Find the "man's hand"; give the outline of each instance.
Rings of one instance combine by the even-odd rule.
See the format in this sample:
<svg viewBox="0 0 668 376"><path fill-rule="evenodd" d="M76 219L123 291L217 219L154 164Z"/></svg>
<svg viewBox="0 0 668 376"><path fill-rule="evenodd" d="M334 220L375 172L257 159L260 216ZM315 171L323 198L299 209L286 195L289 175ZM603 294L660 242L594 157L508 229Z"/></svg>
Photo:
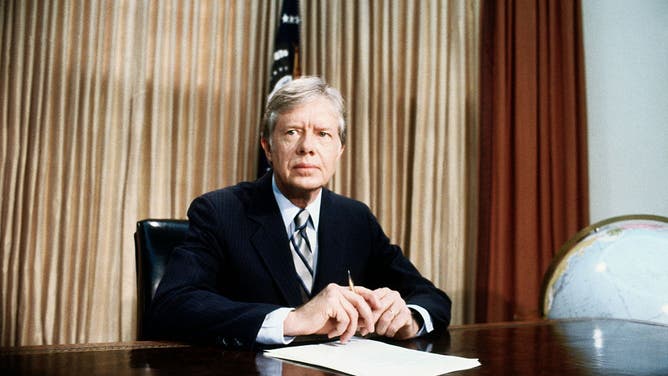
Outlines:
<svg viewBox="0 0 668 376"><path fill-rule="evenodd" d="M284 322L284 336L294 336L314 334L327 334L329 338L340 336L341 342L347 342L358 330L363 335L374 331L374 325L378 317L373 314L383 308L376 294L372 291L362 287L356 287L353 293L349 288L330 283L325 289L304 305L289 313Z"/></svg>
<svg viewBox="0 0 668 376"><path fill-rule="evenodd" d="M387 288L381 288L373 291L373 295L380 301L380 308L373 311L375 322L376 333L382 336L399 339L406 339L415 337L420 329L420 327L414 319L410 310L398 292Z"/></svg>

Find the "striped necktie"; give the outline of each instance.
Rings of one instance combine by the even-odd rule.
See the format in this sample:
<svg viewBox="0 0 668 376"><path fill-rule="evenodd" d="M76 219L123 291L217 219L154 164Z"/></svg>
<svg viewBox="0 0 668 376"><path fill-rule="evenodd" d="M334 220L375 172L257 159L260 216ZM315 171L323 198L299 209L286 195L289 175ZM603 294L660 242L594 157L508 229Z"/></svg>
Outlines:
<svg viewBox="0 0 668 376"><path fill-rule="evenodd" d="M313 270L313 255L311 245L307 236L306 229L310 215L307 210L303 209L296 215L294 220L295 224L295 230L290 239L291 248L296 271L299 277L300 283L306 295L309 296L312 288L314 271Z"/></svg>

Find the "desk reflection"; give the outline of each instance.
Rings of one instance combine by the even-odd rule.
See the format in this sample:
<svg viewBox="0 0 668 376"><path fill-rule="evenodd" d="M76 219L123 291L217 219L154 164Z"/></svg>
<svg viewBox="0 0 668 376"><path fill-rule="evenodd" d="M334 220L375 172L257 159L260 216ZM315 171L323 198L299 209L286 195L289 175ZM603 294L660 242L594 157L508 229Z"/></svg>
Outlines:
<svg viewBox="0 0 668 376"><path fill-rule="evenodd" d="M666 337L668 326L651 324L641 324L623 320L609 320L598 323L584 322L573 322L556 327L556 331L561 337L568 352L572 354L572 358L584 364L594 365L603 372L610 375L626 374L631 375L668 375L668 345Z"/></svg>
<svg viewBox="0 0 668 376"><path fill-rule="evenodd" d="M633 376L668 375L668 326L613 319L584 319L577 320L539 321L532 323L513 323L463 326L452 330L452 345L447 352L453 355L478 358L483 366L467 371L467 375L625 375ZM443 349L435 348L435 352L442 353Z"/></svg>
<svg viewBox="0 0 668 376"><path fill-rule="evenodd" d="M307 365L292 363L293 362L266 357L262 353L258 353L255 359L255 363L257 371L260 376L294 376L298 375L317 376L330 375L335 373L329 373L321 369L314 368Z"/></svg>
<svg viewBox="0 0 668 376"><path fill-rule="evenodd" d="M190 374L209 374L214 372L219 375L238 375L289 376L301 375L310 376L339 375L336 371L326 370L308 365L264 356L262 352L240 351L229 351L217 348L192 346L185 348L135 349L129 351L129 367L134 370L144 370L159 374L166 373L177 373L181 370ZM399 341L383 340L389 343L421 351L432 352L435 348L433 339L423 338L407 341ZM77 356L74 361L79 369L89 362L100 364L101 359L92 360L84 356ZM62 364L58 361L49 363L39 368L59 369L74 359L62 359ZM449 334L439 336L439 351L446 352L449 345ZM109 368L109 374L120 374L118 369L114 370Z"/></svg>
<svg viewBox="0 0 668 376"><path fill-rule="evenodd" d="M435 338L424 338L407 341L384 341L393 344L422 351L479 359L482 365L460 373L470 375L668 375L668 326L621 320L597 319L591 320L547 321L474 325L454 327L442 336ZM265 357L261 352L224 350L216 347L187 345L162 342L129 342L123 343L49 346L36 346L21 348L0 348L0 375L240 375L261 375L265 376L284 375L337 375L335 371Z"/></svg>

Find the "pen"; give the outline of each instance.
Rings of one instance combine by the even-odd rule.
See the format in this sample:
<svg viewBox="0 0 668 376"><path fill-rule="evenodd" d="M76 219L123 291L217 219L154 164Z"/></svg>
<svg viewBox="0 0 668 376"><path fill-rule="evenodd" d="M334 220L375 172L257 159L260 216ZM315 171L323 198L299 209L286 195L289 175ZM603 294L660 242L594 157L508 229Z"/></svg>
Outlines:
<svg viewBox="0 0 668 376"><path fill-rule="evenodd" d="M348 270L348 280L350 291L354 293L356 292L355 289L355 288L351 275L350 270Z"/></svg>

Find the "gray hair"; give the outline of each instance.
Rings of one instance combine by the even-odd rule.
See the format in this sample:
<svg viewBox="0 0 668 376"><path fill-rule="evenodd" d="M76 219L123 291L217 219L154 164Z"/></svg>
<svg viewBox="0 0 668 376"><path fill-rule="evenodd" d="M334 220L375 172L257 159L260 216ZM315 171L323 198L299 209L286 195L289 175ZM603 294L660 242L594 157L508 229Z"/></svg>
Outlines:
<svg viewBox="0 0 668 376"><path fill-rule="evenodd" d="M271 143L271 136L279 116L280 115L302 104L320 97L327 99L332 105L337 112L339 116L338 132L342 145L345 145L346 137L346 129L344 101L339 91L325 83L321 78L305 76L291 81L270 95L268 99L264 114L263 121L262 137Z"/></svg>

